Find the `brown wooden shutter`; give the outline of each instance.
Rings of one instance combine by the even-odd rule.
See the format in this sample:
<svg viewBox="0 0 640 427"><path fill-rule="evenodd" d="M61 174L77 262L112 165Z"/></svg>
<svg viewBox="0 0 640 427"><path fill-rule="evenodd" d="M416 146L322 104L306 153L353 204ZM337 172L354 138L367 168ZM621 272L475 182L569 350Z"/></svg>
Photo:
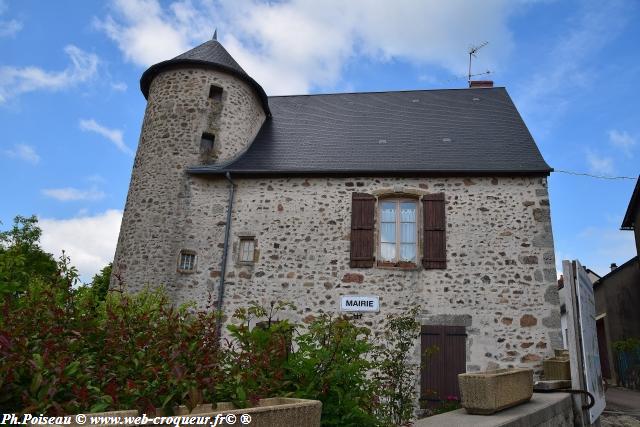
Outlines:
<svg viewBox="0 0 640 427"><path fill-rule="evenodd" d="M375 197L371 195L363 193L352 193L351 241L350 260L350 267L355 268L368 268L373 267L374 261L374 223Z"/></svg>
<svg viewBox="0 0 640 427"><path fill-rule="evenodd" d="M444 193L424 195L422 199L423 215L423 253L422 264L425 269L446 269L446 229Z"/></svg>
<svg viewBox="0 0 640 427"><path fill-rule="evenodd" d="M431 407L440 405L442 400L446 400L448 396L460 397L458 381L458 374L466 372L466 332L464 326L429 325L421 327L421 351L422 355L421 372L421 400L424 407ZM436 350L426 355L426 351L430 349Z"/></svg>

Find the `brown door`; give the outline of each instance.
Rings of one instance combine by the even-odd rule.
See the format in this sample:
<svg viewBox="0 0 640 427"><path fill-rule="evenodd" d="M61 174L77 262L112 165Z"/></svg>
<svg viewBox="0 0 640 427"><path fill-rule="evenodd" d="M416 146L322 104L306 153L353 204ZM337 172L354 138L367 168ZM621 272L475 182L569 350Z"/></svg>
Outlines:
<svg viewBox="0 0 640 427"><path fill-rule="evenodd" d="M605 329L604 318L601 318L596 321L596 323L598 346L601 368L602 374L604 378L611 379L610 365L609 364L607 346L606 334Z"/></svg>
<svg viewBox="0 0 640 427"><path fill-rule="evenodd" d="M448 326L430 325L421 327L421 352L422 356L421 373L421 401L428 407L433 406L443 400L447 400L450 395L460 399L457 375L466 371L466 334L464 326Z"/></svg>

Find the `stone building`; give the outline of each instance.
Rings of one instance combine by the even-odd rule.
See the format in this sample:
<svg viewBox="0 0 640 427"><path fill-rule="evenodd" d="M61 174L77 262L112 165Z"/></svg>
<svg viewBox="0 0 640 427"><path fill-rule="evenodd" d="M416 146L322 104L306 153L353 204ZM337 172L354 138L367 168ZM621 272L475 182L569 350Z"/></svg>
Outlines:
<svg viewBox="0 0 640 427"><path fill-rule="evenodd" d="M164 285L177 303L193 299L204 306L210 295L228 316L250 301L292 300L299 310L289 314L293 320L307 321L322 312L339 312L342 297L350 294L378 298L379 311L365 312L357 321L376 329L387 314L403 312L418 304L423 334L413 353L417 362L423 346L436 344L441 347L422 376L422 398L428 388L445 395L457 393L456 373L510 366L530 366L538 370L544 357L561 345L559 306L547 182L550 171L507 92L486 82L467 89L355 93L268 97L215 38L171 60L151 66L140 78L147 105L115 257L112 285L120 281L134 292L146 284Z"/></svg>
<svg viewBox="0 0 640 427"><path fill-rule="evenodd" d="M636 247L636 255L621 265L611 264L611 271L593 283L596 309L596 323L600 361L603 377L611 383L628 387L632 387L634 380L632 370L628 368L633 363L616 363L616 353L613 345L616 341L620 341L632 338L640 338L640 284L640 225L640 177L638 177L620 229L634 232Z"/></svg>

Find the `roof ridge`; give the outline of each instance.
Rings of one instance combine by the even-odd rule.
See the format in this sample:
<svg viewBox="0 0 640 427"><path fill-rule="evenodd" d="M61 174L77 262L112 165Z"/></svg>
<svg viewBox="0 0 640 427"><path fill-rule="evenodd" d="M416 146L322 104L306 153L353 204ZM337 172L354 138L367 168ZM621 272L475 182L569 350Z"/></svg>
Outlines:
<svg viewBox="0 0 640 427"><path fill-rule="evenodd" d="M445 88L423 89L386 90L376 91L348 92L337 92L323 93L301 94L279 95L272 95L268 98L300 97L307 96L322 96L345 95L374 94L397 93L424 92L451 91L473 90L474 91L485 91L495 89L506 89L506 86L495 86L491 88L471 88L467 87L461 88Z"/></svg>

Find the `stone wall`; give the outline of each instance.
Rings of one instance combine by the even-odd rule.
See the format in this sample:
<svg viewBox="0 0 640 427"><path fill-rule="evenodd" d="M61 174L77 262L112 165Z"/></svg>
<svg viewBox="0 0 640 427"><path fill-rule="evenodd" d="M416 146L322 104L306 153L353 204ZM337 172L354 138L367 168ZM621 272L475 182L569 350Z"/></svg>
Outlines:
<svg viewBox="0 0 640 427"><path fill-rule="evenodd" d="M267 304L274 300L293 301L299 310L287 315L293 320L308 321L321 312L338 312L340 296L347 294L380 295L381 312L377 314L367 313L358 321L376 331L387 314L402 312L414 305L420 305L422 324L463 325L467 327L467 371L516 366L531 366L539 373L542 358L552 353L552 348L561 346L559 305L546 179L537 177L406 178L292 178L238 179L233 211L224 303L226 316L251 301ZM445 192L447 228L447 270L369 268L353 269L349 267L351 195L355 191L376 194L397 192L418 194ZM219 281L229 184L220 178L188 177L180 198L168 201L179 205L180 217L175 219L176 234L168 257L146 259L147 266L127 265L124 279L134 291L144 282L166 285L177 302L193 300L205 307L210 294L215 298ZM239 235L256 236L257 262L252 266L237 264ZM133 255L142 246L159 247L168 243L145 232L130 235L130 246L119 250ZM179 249L195 250L197 254L197 272L190 274L175 272ZM139 219L153 227L154 215L147 214ZM165 271L164 276L145 276L145 271ZM414 361L419 360L419 349L416 345Z"/></svg>
<svg viewBox="0 0 640 427"><path fill-rule="evenodd" d="M462 427L519 427L523 426L532 427L574 427L573 409L571 395L563 392L555 393L534 393L530 401L491 415L473 415L467 414L465 408L446 413L422 419L416 421L414 425L420 427L453 426Z"/></svg>
<svg viewBox="0 0 640 427"><path fill-rule="evenodd" d="M174 279L182 235L189 232L188 226L190 206L190 186L184 170L189 166L205 163L225 163L244 152L257 133L265 118L259 98L251 87L242 81L220 72L201 69L176 69L160 73L152 82L132 175L114 262L114 271L135 288L142 283L165 283ZM203 132L214 133L215 141L212 152L201 153L200 140ZM212 84L223 88L222 100L209 100L209 89ZM118 281L112 278L112 287Z"/></svg>

